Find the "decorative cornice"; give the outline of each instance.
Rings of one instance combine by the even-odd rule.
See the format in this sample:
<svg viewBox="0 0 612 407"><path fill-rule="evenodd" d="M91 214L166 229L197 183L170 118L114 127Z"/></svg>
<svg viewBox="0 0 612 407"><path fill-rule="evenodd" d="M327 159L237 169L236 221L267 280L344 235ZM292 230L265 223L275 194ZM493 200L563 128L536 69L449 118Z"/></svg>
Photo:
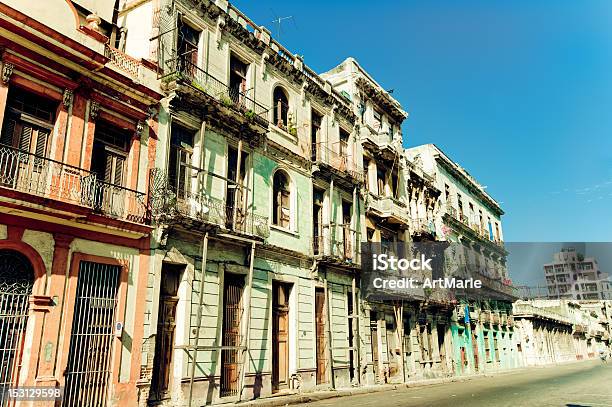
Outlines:
<svg viewBox="0 0 612 407"><path fill-rule="evenodd" d="M98 116L100 107L99 103L95 101L91 101L90 105L89 118L90 121L96 121L96 120Z"/></svg>
<svg viewBox="0 0 612 407"><path fill-rule="evenodd" d="M5 62L4 64L3 62L2 75L1 80L3 84L7 84L8 83L13 72L14 66L12 63L9 63Z"/></svg>
<svg viewBox="0 0 612 407"><path fill-rule="evenodd" d="M387 93L377 88L364 78L360 77L355 81L357 86L365 96L381 107L400 125L406 117L406 113L398 106L397 102L390 97Z"/></svg>
<svg viewBox="0 0 612 407"><path fill-rule="evenodd" d="M62 100L63 104L66 108L70 108L72 105L73 99L74 93L73 95L73 90L69 89L65 89L63 93L63 98Z"/></svg>

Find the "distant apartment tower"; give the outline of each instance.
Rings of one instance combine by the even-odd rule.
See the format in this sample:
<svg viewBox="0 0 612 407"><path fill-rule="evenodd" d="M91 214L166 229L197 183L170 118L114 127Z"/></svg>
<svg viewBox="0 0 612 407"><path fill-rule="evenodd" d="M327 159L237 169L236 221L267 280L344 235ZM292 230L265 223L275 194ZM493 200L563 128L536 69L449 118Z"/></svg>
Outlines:
<svg viewBox="0 0 612 407"><path fill-rule="evenodd" d="M608 273L605 273L600 270L596 259L592 257L585 258L583 254L577 251L572 247L564 248L553 256L553 262L544 264L544 270L547 286L549 298L555 298L585 300L600 300L611 299L612 295Z"/></svg>

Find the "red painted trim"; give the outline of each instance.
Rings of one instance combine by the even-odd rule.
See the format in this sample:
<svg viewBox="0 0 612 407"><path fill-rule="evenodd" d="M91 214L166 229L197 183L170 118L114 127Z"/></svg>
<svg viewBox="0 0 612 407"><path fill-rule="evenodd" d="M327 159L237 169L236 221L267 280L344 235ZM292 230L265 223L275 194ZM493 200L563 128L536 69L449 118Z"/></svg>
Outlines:
<svg viewBox="0 0 612 407"><path fill-rule="evenodd" d="M12 225L7 227L7 235L9 240L17 241L21 241L25 230L26 229L22 226L21 226Z"/></svg>
<svg viewBox="0 0 612 407"><path fill-rule="evenodd" d="M47 82L61 88L76 89L78 85L77 83L52 72L20 57L10 53L5 53L3 57L4 61L15 64L18 70L23 71L36 78Z"/></svg>
<svg viewBox="0 0 612 407"><path fill-rule="evenodd" d="M70 343L76 298L76 290L79 272L80 261L87 261L111 265L121 266L120 279L117 295L118 301L116 311L116 319L125 321L125 313L127 301L128 276L129 272L130 264L128 260L121 260L113 258L91 255L78 252L73 254L69 274L66 299L62 310L66 317L60 328L64 333L61 346L62 352L59 358L59 372L64 371L67 367L68 358L70 351ZM121 362L122 345L121 338L114 337L111 358L111 378L113 385L118 382L118 375ZM65 376L61 375L59 379L61 385L65 385ZM60 349L60 343L58 343L58 349Z"/></svg>
<svg viewBox="0 0 612 407"><path fill-rule="evenodd" d="M50 37L64 44L70 48L84 55L83 56L101 64L105 64L109 59L104 56L65 36L43 24L12 8L0 2L0 13L4 14L41 33L45 38L42 38L22 29L6 20L0 19L0 26L8 29L12 32L30 40L33 42L74 61L82 61L83 64L91 66L93 68L97 66L94 63L75 56L48 42L46 39Z"/></svg>
<svg viewBox="0 0 612 407"><path fill-rule="evenodd" d="M39 63L43 66L52 69L65 75L70 75L73 71L60 64L53 60L43 56L21 45L9 40L4 38L0 38L0 45L5 48L5 55L7 55L9 49L14 55L18 54Z"/></svg>
<svg viewBox="0 0 612 407"><path fill-rule="evenodd" d="M54 234L55 233L67 234L71 235L75 238L110 244L142 250L150 250L150 239L148 236L137 240L123 237L85 230L75 227L56 224L38 220L35 224L26 222L23 217L12 215L0 214L0 224L14 225L30 229Z"/></svg>
<svg viewBox="0 0 612 407"><path fill-rule="evenodd" d="M72 219L79 218L84 221L88 221L102 225L137 233L148 234L153 229L150 225L138 224L92 213L92 209L74 204L36 196L0 187L0 196L4 196L13 199L31 203L47 208L69 212L69 214L65 214L51 213L44 209L27 206L14 203L4 202L0 203L1 206L52 216L65 219Z"/></svg>
<svg viewBox="0 0 612 407"><path fill-rule="evenodd" d="M99 120L103 120L121 128L129 130L135 133L136 127L136 122L128 121L113 114L108 112L101 111L99 114L99 119L96 120L96 124Z"/></svg>
<svg viewBox="0 0 612 407"><path fill-rule="evenodd" d="M62 101L63 94L52 89L31 81L32 80L20 75L17 71L11 75L10 81L11 85L15 85L23 88L31 92L47 98L50 98L57 101Z"/></svg>
<svg viewBox="0 0 612 407"><path fill-rule="evenodd" d="M137 110L123 103L121 103L107 96L100 93L95 92L91 94L91 99L99 103L103 106L108 108L128 117L133 118L137 120L144 120L147 116L146 112L146 107L143 106L144 111Z"/></svg>
<svg viewBox="0 0 612 407"><path fill-rule="evenodd" d="M46 275L46 268L40 254L31 246L23 241L5 240L0 240L0 249L5 250L14 250L24 255L30 262L33 268L35 277L35 283L33 293L43 294L42 290L39 288L44 286L41 281Z"/></svg>
<svg viewBox="0 0 612 407"><path fill-rule="evenodd" d="M87 35L104 44L105 44L109 41L109 37L108 37L103 34L93 30L86 26L85 26L80 25L78 30Z"/></svg>

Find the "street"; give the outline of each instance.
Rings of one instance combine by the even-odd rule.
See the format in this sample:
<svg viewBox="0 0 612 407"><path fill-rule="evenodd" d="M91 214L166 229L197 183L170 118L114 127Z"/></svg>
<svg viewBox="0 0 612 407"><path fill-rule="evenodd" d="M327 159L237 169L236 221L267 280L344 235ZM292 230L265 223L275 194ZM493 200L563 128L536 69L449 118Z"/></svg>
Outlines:
<svg viewBox="0 0 612 407"><path fill-rule="evenodd" d="M468 381L352 396L309 403L308 407L348 406L355 407L420 406L451 407L473 406L552 406L583 407L612 406L612 363L604 365L598 360L540 368L525 369L512 373L501 374L493 377L481 377Z"/></svg>

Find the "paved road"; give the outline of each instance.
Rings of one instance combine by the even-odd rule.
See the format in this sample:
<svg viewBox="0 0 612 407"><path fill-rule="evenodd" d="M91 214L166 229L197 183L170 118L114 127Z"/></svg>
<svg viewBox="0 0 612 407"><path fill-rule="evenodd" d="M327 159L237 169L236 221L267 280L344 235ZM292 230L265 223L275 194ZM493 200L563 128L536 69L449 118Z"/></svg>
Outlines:
<svg viewBox="0 0 612 407"><path fill-rule="evenodd" d="M503 374L492 377L481 377L466 381L416 388L382 392L332 399L309 403L306 407L333 407L340 406L361 407L414 406L423 407L427 406L440 407L468 407L539 406L589 407L612 406L612 362L604 365L599 360L574 363L551 367L523 369L516 372Z"/></svg>

